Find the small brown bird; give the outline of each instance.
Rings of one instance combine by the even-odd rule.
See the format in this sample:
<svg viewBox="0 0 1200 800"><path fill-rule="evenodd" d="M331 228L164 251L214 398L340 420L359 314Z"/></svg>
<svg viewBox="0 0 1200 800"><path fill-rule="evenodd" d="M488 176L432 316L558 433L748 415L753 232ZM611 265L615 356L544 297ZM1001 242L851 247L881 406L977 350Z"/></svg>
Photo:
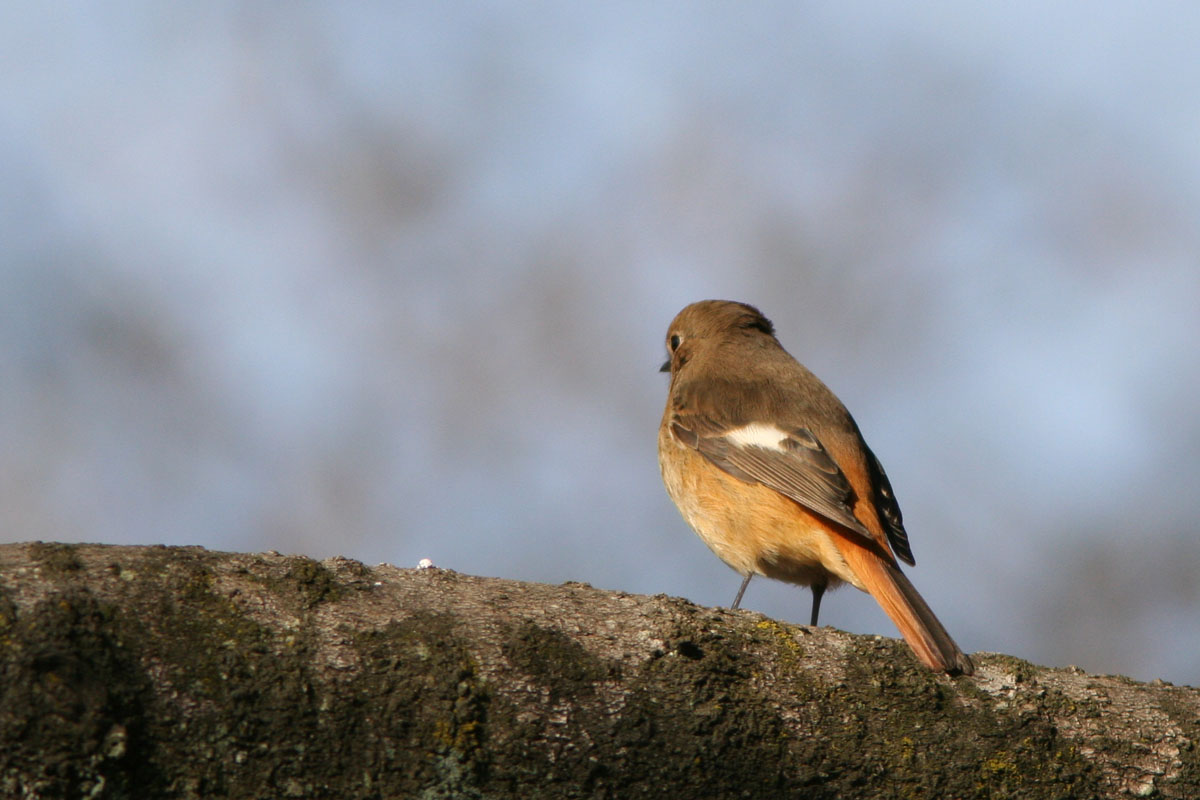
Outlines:
<svg viewBox="0 0 1200 800"><path fill-rule="evenodd" d="M897 565L897 559L915 564L891 484L848 411L828 387L784 350L775 337L772 323L751 305L709 299L687 306L673 319L667 334L668 360L661 369L671 374L669 395L658 436L659 462L667 492L690 525L721 560L745 577L732 607L736 608L752 576L756 574L811 587L813 594L811 624L816 625L822 593L845 582L872 595L898 628L922 663L939 672L971 674L974 668Z"/></svg>

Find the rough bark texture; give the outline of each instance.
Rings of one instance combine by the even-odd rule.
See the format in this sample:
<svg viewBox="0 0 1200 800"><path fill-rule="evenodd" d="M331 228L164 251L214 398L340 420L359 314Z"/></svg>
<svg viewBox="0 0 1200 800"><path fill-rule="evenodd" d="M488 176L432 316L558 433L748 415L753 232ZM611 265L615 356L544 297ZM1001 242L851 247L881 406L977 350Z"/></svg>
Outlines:
<svg viewBox="0 0 1200 800"><path fill-rule="evenodd" d="M267 554L226 554L190 548L32 544L0 546L0 798L128 797L497 798L874 798L1200 796L1200 690L1038 667L1006 655L978 654L975 677L950 679L921 668L901 641L779 623L752 612L699 607L677 598L626 595L578 584L542 585L424 570Z"/></svg>

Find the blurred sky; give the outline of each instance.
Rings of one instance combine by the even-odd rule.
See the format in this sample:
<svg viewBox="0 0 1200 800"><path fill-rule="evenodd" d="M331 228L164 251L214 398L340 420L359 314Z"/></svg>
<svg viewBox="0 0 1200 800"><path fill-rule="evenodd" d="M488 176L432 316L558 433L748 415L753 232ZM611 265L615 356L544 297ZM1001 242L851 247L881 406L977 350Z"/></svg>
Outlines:
<svg viewBox="0 0 1200 800"><path fill-rule="evenodd" d="M729 604L739 582L686 527L660 486L654 442L667 382L658 372L667 322L686 303L711 296L753 302L774 320L784 346L826 380L851 409L896 487L919 566L909 574L965 649L1004 651L1042 663L1200 684L1200 58L1200 5L1179 2L843 3L238 3L5 3L0 19L0 539L187 544L414 565L423 556L462 572L685 596L701 604ZM855 631L897 634L869 597L847 588L825 600L822 622ZM808 591L758 579L744 605L783 619L807 621Z"/></svg>

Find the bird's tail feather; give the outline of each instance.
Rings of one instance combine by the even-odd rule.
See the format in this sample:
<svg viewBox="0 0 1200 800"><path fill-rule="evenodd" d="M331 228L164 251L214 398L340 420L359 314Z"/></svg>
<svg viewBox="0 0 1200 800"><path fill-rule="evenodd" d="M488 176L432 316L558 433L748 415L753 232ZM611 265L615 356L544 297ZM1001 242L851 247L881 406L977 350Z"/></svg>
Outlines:
<svg viewBox="0 0 1200 800"><path fill-rule="evenodd" d="M898 568L867 548L853 542L841 540L838 545L848 565L895 624L920 661L931 669L952 674L972 674L975 668L970 658L962 652L910 581Z"/></svg>

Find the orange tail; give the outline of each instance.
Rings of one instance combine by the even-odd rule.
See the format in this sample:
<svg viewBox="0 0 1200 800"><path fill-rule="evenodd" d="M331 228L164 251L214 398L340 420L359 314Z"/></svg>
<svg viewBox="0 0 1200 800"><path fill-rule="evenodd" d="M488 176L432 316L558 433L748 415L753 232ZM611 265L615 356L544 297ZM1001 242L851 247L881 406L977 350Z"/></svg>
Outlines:
<svg viewBox="0 0 1200 800"><path fill-rule="evenodd" d="M920 661L933 670L954 674L959 673L969 675L974 671L974 664L958 647L916 589L898 567L886 561L866 547L835 537L840 550L848 565L895 624Z"/></svg>

